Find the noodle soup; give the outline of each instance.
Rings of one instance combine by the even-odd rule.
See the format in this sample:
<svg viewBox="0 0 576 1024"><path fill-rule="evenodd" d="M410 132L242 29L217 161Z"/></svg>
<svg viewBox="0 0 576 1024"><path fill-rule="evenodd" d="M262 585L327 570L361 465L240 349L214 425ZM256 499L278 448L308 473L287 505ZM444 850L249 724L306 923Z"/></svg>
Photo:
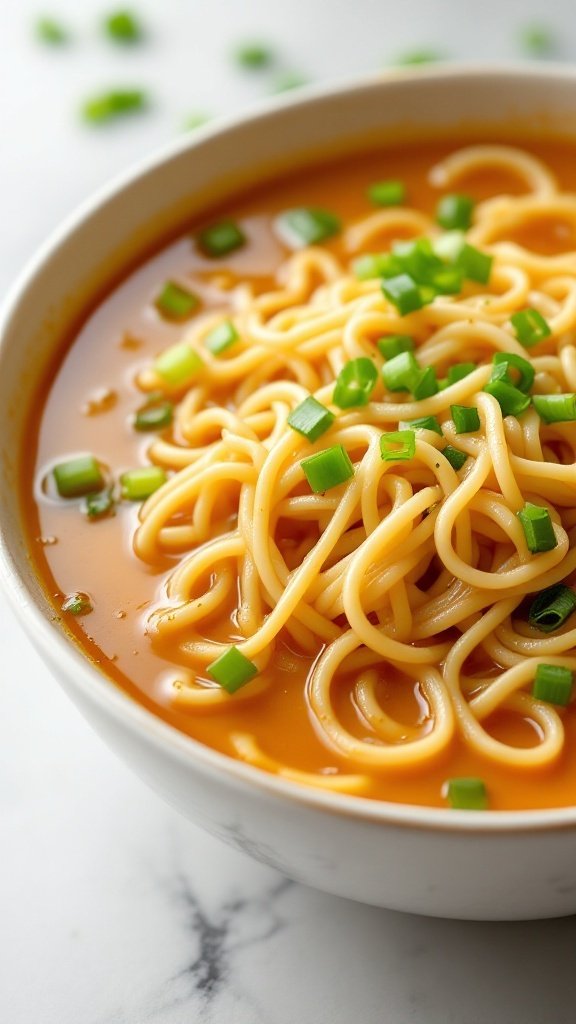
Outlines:
<svg viewBox="0 0 576 1024"><path fill-rule="evenodd" d="M576 713L573 708L576 451L576 204L573 150L565 144L518 148L449 142L386 150L306 170L228 203L146 261L86 317L40 396L25 459L23 504L33 557L59 617L92 661L141 703L184 732L233 757L306 784L398 802L469 808L537 808L576 802Z"/></svg>

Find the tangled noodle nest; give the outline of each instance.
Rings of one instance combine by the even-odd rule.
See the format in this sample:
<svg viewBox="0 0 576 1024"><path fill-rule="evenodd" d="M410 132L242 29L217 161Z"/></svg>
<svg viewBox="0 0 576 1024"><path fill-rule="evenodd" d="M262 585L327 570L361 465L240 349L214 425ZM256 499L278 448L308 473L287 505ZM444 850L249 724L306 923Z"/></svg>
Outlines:
<svg viewBox="0 0 576 1024"><path fill-rule="evenodd" d="M533 357L535 393L576 392L576 252L542 256L506 240L519 229L546 218L576 226L576 196L561 193L546 166L522 151L502 146L476 146L459 150L431 169L432 183L450 189L472 171L497 168L515 174L527 192L494 197L477 204L467 241L494 256L489 288L467 283L458 296L440 296L421 310L402 317L383 295L378 280L361 281L328 251L312 247L297 252L280 268L278 289L256 296L247 283L236 289L237 309L232 317L240 339L224 358L214 358L203 342L208 333L231 314L217 312L189 330L184 339L201 354L206 368L177 405L173 439L158 439L149 450L150 461L172 471L169 481L145 503L135 538L136 553L151 562L161 553L181 556L167 583L167 599L149 617L151 635L170 642L183 666L172 697L178 704L217 711L235 701L253 701L273 682L274 654L280 632L315 662L307 683L309 708L317 729L349 764L352 774L313 775L272 760L249 732L231 736L239 757L281 774L327 787L362 792L370 771L424 764L446 748L458 729L471 749L494 761L525 768L549 765L563 749L564 727L557 711L528 692L539 662L576 668L576 629L564 628L548 637L513 616L524 595L572 578L576 570L576 424L544 424L532 407L519 418L503 417L497 400L483 391L497 350L528 356L509 326L510 314L531 306L545 315L553 333ZM312 445L287 425L287 416L309 394L330 406L336 376L347 361L365 355L382 364L374 340L397 331L414 337L419 364L443 371L453 363L471 359L478 367L462 380L417 403L386 392L381 378L366 407L338 411L330 431ZM416 209L401 207L374 212L346 230L342 242L351 262L359 253L385 250L395 237L436 236L438 225ZM202 636L204 619L229 613L234 606L240 649L262 673L233 697L201 677L203 669L227 648ZM408 728L387 715L378 698L378 675L387 664L418 685L428 707L425 724ZM321 495L309 493L300 463L303 457L333 445L343 445L355 466L352 480ZM403 420L437 415L445 438L425 429L417 433L415 458L408 462L384 462L380 456L379 437ZM527 500L548 508L558 544L552 551L530 555L516 513ZM519 715L535 724L539 739L533 747L517 747L491 736L484 723L499 708ZM362 739L348 730L335 709L334 690L345 678L370 736ZM477 433L456 435L450 405L476 405L482 428ZM459 474L437 452L447 440L470 456ZM485 675L466 674L467 658L482 653ZM161 384L152 368L140 376L142 389Z"/></svg>

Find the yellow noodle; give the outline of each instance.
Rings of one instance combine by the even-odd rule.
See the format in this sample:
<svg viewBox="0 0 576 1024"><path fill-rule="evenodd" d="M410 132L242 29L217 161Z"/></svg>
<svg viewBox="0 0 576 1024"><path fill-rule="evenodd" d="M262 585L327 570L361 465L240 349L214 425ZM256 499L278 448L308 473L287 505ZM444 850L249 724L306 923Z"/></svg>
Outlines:
<svg viewBox="0 0 576 1024"><path fill-rule="evenodd" d="M402 207L376 212L345 229L346 265L318 246L295 253L280 270L277 290L255 296L249 286L239 289L234 322L240 340L222 357L211 356L205 345L206 334L225 319L223 312L209 316L186 333L184 340L203 357L202 377L185 393L163 388L178 399L173 438L154 441L148 455L173 475L143 506L134 544L138 556L152 563L159 555L179 555L163 600L149 617L149 634L171 639L183 667L173 685L173 700L183 708L209 712L257 697L271 684L258 677L233 696L204 679L204 667L230 646L219 639L209 640L211 620L236 612L237 648L260 669L274 664L279 637L285 633L314 660L306 694L314 726L348 768L337 775L300 771L266 754L246 715L246 731L229 737L238 757L267 770L306 784L362 794L370 787L368 773L423 766L446 751L456 733L481 757L521 770L545 769L561 754L565 738L561 714L530 694L538 664L561 665L576 671L576 629L569 625L549 636L522 622L515 613L525 595L570 578L576 571L576 423L545 425L532 407L517 418L503 416L497 400L485 391L495 352L509 352L533 362L535 394L576 391L576 252L544 256L516 244L510 234L543 219L576 225L576 196L561 193L551 172L538 159L508 146L471 146L456 152L431 169L430 182L438 188L461 188L470 174L494 168L510 172L526 189L521 196L495 196L476 206L468 240L493 255L490 285L466 283L458 296L439 295L426 307L402 317L385 298L377 280L357 281L352 264L359 253L387 251L396 238L437 237L440 229L424 212ZM366 356L383 366L374 341L393 332L413 335L421 367L435 366L441 378L455 362L474 361L476 370L424 400L386 391L380 376L368 405L341 411L332 404L334 378L348 360ZM352 479L321 496L309 492L300 461L332 445L343 445L355 466ZM419 726L397 722L380 702L379 678L389 670L419 692L427 713ZM414 460L386 462L380 457L381 434L423 416L437 416L444 433L418 432ZM311 393L336 414L330 430L312 444L288 426L289 413ZM527 500L548 509L557 543L552 551L531 555L517 514ZM516 747L489 734L489 718L500 709L533 722L541 738L532 748ZM532 353L516 338L509 317L529 306L546 316L553 334ZM450 407L455 404L477 407L480 430L457 435ZM335 694L348 687L362 739L344 722ZM482 650L500 670L498 674L468 675L467 661ZM446 441L469 456L458 473L440 453ZM164 386L152 366L138 380L144 391Z"/></svg>

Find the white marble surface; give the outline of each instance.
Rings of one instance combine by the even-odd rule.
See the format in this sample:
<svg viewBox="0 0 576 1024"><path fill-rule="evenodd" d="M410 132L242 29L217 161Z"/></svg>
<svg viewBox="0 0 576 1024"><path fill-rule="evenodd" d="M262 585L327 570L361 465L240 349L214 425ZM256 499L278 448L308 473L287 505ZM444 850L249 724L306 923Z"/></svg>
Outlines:
<svg viewBox="0 0 576 1024"><path fill-rule="evenodd" d="M166 807L105 750L47 674L0 597L0 1020L9 1024L348 1024L566 1024L576 1015L576 919L513 925L463 924L412 918L359 906L299 887L206 837ZM28 26L39 4L0 0L0 289L4 290L37 243L82 197L127 164L174 135L188 111L222 112L243 107L267 91L272 76L240 74L226 60L230 45L239 38L259 36L275 43L287 66L315 78L379 67L390 56L409 47L430 45L460 57L514 57L518 25L542 15L557 28L563 57L576 56L576 31L571 2L547 3L487 0L481 5L463 0L405 0L395 4L372 0L294 0L280 3L255 0L202 3L197 0L137 1L152 27L148 46L123 54L99 43L93 27L103 7L92 0L56 0L47 7L68 19L78 35L75 45L63 53L46 52L31 41ZM158 98L151 115L118 128L96 131L81 127L75 115L79 96L116 82L147 84Z"/></svg>

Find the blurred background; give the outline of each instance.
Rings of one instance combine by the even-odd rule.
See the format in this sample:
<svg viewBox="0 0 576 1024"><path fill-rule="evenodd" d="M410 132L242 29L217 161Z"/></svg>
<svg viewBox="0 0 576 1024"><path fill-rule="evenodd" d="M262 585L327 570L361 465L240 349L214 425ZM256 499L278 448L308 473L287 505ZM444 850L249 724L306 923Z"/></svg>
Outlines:
<svg viewBox="0 0 576 1024"><path fill-rule="evenodd" d="M0 72L0 288L4 288L37 244L79 201L117 172L199 122L250 107L260 99L305 82L328 81L409 62L429 60L576 60L576 27L571 0L430 0L217 0L136 0L132 6L97 0L47 0L45 5L37 0L0 1L3 8ZM86 115L86 102L105 100L118 90L132 93L133 110L117 113L96 107ZM129 17L109 18L118 12Z"/></svg>

